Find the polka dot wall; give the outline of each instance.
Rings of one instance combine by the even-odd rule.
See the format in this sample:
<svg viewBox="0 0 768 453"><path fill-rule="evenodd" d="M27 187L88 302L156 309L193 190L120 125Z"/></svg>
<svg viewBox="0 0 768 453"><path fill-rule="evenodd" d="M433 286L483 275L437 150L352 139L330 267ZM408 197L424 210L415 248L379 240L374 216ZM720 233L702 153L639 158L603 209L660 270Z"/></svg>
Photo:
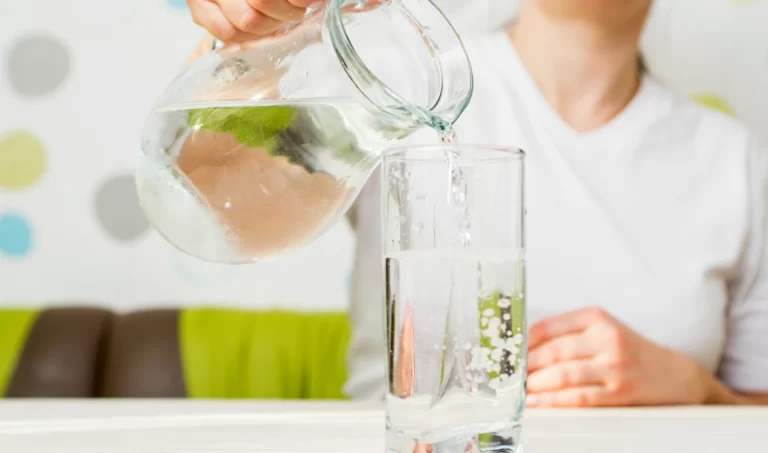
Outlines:
<svg viewBox="0 0 768 453"><path fill-rule="evenodd" d="M126 3L113 0L39 0L35 2L0 2L0 306L82 301L102 303L125 309L164 304L220 303L244 306L285 306L312 309L343 308L346 304L354 240L348 227L342 223L310 247L278 261L243 267L218 266L201 262L176 251L151 230L138 204L132 176L137 154L136 145L145 117L202 33L191 21L185 0L136 0ZM768 0L658 0L642 45L652 72L666 83L705 106L737 117L768 137ZM462 30L469 32L472 26L460 22L467 16L475 23L499 23L497 18L481 18L482 14L499 16L498 0L472 2L473 14L466 14L467 1L437 0L444 3ZM507 7L503 14L515 13Z"/></svg>
<svg viewBox="0 0 768 453"><path fill-rule="evenodd" d="M182 67L184 59L203 34L191 21L185 0L137 0L119 3L113 0L40 0L36 2L16 2L12 9L0 1L0 306L50 304L80 302L106 304L122 310L148 306L211 303L250 307L271 306L308 309L343 309L346 305L346 273L351 264L353 239L347 225L339 225L317 243L278 262L241 267L207 264L178 252L151 229L138 204L133 177L140 131L152 104ZM297 288L295 278L308 283Z"/></svg>

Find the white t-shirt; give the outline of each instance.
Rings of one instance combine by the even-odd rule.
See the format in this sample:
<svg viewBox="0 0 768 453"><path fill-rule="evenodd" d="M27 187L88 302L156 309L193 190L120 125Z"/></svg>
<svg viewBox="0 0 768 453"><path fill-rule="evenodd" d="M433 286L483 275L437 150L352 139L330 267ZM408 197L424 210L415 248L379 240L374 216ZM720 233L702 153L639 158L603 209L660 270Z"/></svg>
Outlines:
<svg viewBox="0 0 768 453"><path fill-rule="evenodd" d="M648 339L692 357L736 390L768 392L768 257L766 253L768 157L740 123L717 112L707 110L668 90L648 75L636 97L621 114L604 127L589 133L576 133L554 112L525 70L506 34L498 33L466 43L475 74L475 92L469 107L455 126L460 142L522 147L526 151L527 255L527 295L529 326L547 316L598 305ZM352 303L353 334L346 391L352 398L381 398L385 393L385 352L383 313L379 177L377 171L361 194L356 205L357 250ZM435 143L434 133L412 139L420 143Z"/></svg>

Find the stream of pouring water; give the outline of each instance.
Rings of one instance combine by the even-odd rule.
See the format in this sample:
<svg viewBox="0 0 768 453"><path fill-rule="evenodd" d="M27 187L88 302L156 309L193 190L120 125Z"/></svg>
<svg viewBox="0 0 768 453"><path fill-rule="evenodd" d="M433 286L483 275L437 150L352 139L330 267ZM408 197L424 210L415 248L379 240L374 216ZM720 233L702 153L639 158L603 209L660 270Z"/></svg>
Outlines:
<svg viewBox="0 0 768 453"><path fill-rule="evenodd" d="M459 233L461 242L464 247L469 247L471 243L471 223L467 203L467 190L466 177L458 161L460 156L456 150L451 148L451 145L455 144L457 139L456 134L453 128L449 127L444 129L438 129L438 134L441 144L445 145L445 154L448 165L448 203L453 205L460 213L461 217L459 220Z"/></svg>

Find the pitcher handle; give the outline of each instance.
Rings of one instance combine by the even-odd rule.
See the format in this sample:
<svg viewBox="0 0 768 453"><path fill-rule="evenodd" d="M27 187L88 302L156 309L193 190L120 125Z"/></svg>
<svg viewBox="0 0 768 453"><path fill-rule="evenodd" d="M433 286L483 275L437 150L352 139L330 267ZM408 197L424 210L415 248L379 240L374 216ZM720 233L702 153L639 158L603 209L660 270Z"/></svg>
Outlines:
<svg viewBox="0 0 768 453"><path fill-rule="evenodd" d="M215 51L220 49L224 47L225 46L224 42L219 39L214 37L211 44L211 51Z"/></svg>

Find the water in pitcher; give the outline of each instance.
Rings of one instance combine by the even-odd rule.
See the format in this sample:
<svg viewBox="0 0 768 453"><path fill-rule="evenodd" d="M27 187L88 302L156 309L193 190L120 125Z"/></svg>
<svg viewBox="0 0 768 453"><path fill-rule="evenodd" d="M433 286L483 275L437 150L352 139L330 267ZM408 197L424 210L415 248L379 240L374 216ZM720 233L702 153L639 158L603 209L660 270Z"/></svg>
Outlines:
<svg viewBox="0 0 768 453"><path fill-rule="evenodd" d="M319 99L292 103L238 102L197 103L160 109L152 113L141 144L142 158L137 173L137 185L142 206L159 232L180 249L197 257L218 262L241 262L280 254L307 243L328 227L340 210L346 210L375 166L381 150L386 144L411 130L354 102L334 99Z"/></svg>
<svg viewBox="0 0 768 453"><path fill-rule="evenodd" d="M172 244L186 253L214 262L246 263L280 256L310 243L344 214L376 166L386 146L424 126L444 133L460 116L470 101L474 84L470 62L460 38L442 12L429 0L379 1L331 0L314 4L301 19L263 38L236 45L222 46L195 61L178 75L159 99L142 132L137 181L141 204L153 226Z"/></svg>
<svg viewBox="0 0 768 453"><path fill-rule="evenodd" d="M387 453L438 453L491 452L514 453L519 451L521 422L524 404L525 362L525 328L524 263L513 255L477 256L470 251L439 252L431 250L399 252L386 258L386 302L388 346Z"/></svg>

